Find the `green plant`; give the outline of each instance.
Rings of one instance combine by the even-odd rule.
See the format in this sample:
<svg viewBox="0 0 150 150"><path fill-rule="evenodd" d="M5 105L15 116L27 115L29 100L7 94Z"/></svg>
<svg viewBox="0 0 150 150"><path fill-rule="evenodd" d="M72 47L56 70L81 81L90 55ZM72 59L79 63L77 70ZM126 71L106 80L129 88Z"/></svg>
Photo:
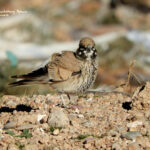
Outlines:
<svg viewBox="0 0 150 150"><path fill-rule="evenodd" d="M6 130L6 133L12 136L16 135L15 134L14 132L10 130Z"/></svg>
<svg viewBox="0 0 150 150"><path fill-rule="evenodd" d="M22 133L19 135L16 136L21 138L25 137L26 138L31 138L32 136L32 134L28 132L30 131L28 129L24 129Z"/></svg>
<svg viewBox="0 0 150 150"><path fill-rule="evenodd" d="M86 138L90 135L78 135L77 138L79 140L81 140Z"/></svg>
<svg viewBox="0 0 150 150"><path fill-rule="evenodd" d="M22 150L25 146L25 145L20 143L20 142L16 143L15 143L18 147L19 150Z"/></svg>
<svg viewBox="0 0 150 150"><path fill-rule="evenodd" d="M21 150L26 146L24 145L18 145L18 148Z"/></svg>

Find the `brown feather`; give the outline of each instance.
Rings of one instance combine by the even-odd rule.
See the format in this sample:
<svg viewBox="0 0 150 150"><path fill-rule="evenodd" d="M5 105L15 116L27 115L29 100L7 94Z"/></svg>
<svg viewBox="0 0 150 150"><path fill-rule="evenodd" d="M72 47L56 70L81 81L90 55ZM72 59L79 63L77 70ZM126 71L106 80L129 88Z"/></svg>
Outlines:
<svg viewBox="0 0 150 150"><path fill-rule="evenodd" d="M48 66L48 70L49 78L57 81L63 80L62 81L66 80L70 78L74 72L80 72L79 60L77 59L76 58L73 52L67 51L63 51L62 54L60 54L56 53L52 55L52 60L49 64Z"/></svg>

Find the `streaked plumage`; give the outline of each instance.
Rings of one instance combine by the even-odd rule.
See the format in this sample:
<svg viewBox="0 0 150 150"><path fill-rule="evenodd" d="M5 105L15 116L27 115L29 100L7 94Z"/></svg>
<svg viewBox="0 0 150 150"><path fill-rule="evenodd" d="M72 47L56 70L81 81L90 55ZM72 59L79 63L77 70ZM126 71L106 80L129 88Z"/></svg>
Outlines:
<svg viewBox="0 0 150 150"><path fill-rule="evenodd" d="M82 38L79 44L79 48L75 51L77 52L67 51L62 51L62 53L54 53L51 57L51 58L45 66L31 72L27 74L22 75L12 76L12 78L16 78L21 80L12 83L9 85L16 86L22 85L37 84L48 84L58 92L71 93L83 92L87 90L93 83L96 77L97 71L97 65L96 58L97 54L94 41L90 38Z"/></svg>

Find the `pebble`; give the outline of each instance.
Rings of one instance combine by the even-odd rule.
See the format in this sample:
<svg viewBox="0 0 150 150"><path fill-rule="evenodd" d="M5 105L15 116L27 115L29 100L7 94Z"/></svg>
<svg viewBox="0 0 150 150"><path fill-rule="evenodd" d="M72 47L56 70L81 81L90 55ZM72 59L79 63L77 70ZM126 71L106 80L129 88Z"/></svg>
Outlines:
<svg viewBox="0 0 150 150"><path fill-rule="evenodd" d="M127 127L132 128L134 128L138 126L140 126L144 123L141 121L135 121L130 123L129 124L128 122Z"/></svg>
<svg viewBox="0 0 150 150"><path fill-rule="evenodd" d="M117 143L113 143L112 148L112 150L120 150L121 148L119 144Z"/></svg>
<svg viewBox="0 0 150 150"><path fill-rule="evenodd" d="M24 125L20 126L16 129L20 130L29 129L35 128L35 125L31 124L26 124Z"/></svg>
<svg viewBox="0 0 150 150"><path fill-rule="evenodd" d="M74 112L78 114L80 113L79 109L77 107Z"/></svg>
<svg viewBox="0 0 150 150"><path fill-rule="evenodd" d="M15 128L17 124L17 121L13 121L9 122L4 125L4 129L6 129Z"/></svg>
<svg viewBox="0 0 150 150"><path fill-rule="evenodd" d="M88 93L87 96L87 101L89 101L89 102L93 100L94 96L94 94L92 93Z"/></svg>
<svg viewBox="0 0 150 150"><path fill-rule="evenodd" d="M92 137L87 137L83 142L83 144L91 143L94 142L94 138Z"/></svg>
<svg viewBox="0 0 150 150"><path fill-rule="evenodd" d="M53 110L48 119L48 122L49 126L54 127L67 127L65 126L69 125L69 120L67 115L60 109L57 109Z"/></svg>
<svg viewBox="0 0 150 150"><path fill-rule="evenodd" d="M85 148L90 150L91 144L89 143L87 144L85 144L84 147Z"/></svg>
<svg viewBox="0 0 150 150"><path fill-rule="evenodd" d="M149 110L145 112L145 117L150 120L150 110Z"/></svg>
<svg viewBox="0 0 150 150"><path fill-rule="evenodd" d="M140 148L138 144L134 142L134 143L129 144L127 148L129 150L140 150Z"/></svg>
<svg viewBox="0 0 150 150"><path fill-rule="evenodd" d="M45 117L46 117L45 113L44 115L39 114L37 117L37 121L39 122Z"/></svg>
<svg viewBox="0 0 150 150"><path fill-rule="evenodd" d="M58 135L59 133L59 129L55 129L53 132L53 135Z"/></svg>
<svg viewBox="0 0 150 150"><path fill-rule="evenodd" d="M54 147L53 150L61 150L57 147Z"/></svg>
<svg viewBox="0 0 150 150"><path fill-rule="evenodd" d="M18 149L17 145L13 144L9 144L7 150L18 150Z"/></svg>
<svg viewBox="0 0 150 150"><path fill-rule="evenodd" d="M132 122L127 124L127 128L128 127L130 131L137 131L138 129L137 128L138 126L142 126L143 124L143 122L141 121L137 121L139 120Z"/></svg>
<svg viewBox="0 0 150 150"><path fill-rule="evenodd" d="M141 136L142 136L140 132L136 131L133 131L129 132L121 134L121 138L125 138L129 140L134 140L136 137Z"/></svg>
<svg viewBox="0 0 150 150"><path fill-rule="evenodd" d="M79 114L78 117L79 118L84 118L84 115L83 114Z"/></svg>

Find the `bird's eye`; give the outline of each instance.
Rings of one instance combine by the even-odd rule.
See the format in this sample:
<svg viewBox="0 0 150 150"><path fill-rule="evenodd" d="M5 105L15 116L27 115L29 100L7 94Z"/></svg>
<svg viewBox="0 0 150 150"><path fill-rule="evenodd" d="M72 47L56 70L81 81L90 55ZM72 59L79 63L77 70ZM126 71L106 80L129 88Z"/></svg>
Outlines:
<svg viewBox="0 0 150 150"><path fill-rule="evenodd" d="M77 54L81 55L83 53L80 52Z"/></svg>

